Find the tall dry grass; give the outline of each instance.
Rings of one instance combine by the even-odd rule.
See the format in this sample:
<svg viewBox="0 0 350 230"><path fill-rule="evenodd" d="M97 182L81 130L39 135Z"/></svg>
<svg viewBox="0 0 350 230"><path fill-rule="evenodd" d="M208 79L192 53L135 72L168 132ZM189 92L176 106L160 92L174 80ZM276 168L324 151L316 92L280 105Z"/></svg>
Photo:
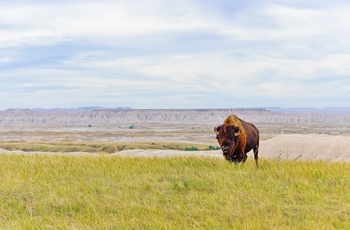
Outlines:
<svg viewBox="0 0 350 230"><path fill-rule="evenodd" d="M7 155L2 154L0 158L0 229L7 229L350 229L350 165L345 163L305 162L280 162L272 160L261 160L259 170L251 159L244 165L235 166L222 159L204 158L143 158L47 156Z"/></svg>

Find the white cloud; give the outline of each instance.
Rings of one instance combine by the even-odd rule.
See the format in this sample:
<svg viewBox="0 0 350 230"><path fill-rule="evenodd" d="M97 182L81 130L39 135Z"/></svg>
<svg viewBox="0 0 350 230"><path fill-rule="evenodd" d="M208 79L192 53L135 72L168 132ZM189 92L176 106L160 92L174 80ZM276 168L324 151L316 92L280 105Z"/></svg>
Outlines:
<svg viewBox="0 0 350 230"><path fill-rule="evenodd" d="M0 31L0 44L9 46L14 45L26 45L31 42L37 44L51 42L61 42L62 40L76 38L88 38L92 40L108 39L112 39L116 37L141 36L146 34L164 32L193 30L194 29L211 28L213 23L207 19L208 15L202 15L200 8L187 1L179 1L172 3L161 1L81 1L77 2L63 2L49 3L31 6L29 5L11 5L0 8L0 21L12 29Z"/></svg>
<svg viewBox="0 0 350 230"><path fill-rule="evenodd" d="M218 91L229 94L238 94L242 96L254 95L261 96L265 95L275 97L281 96L282 97L299 96L302 94L306 96L313 92L303 85L305 80L314 81L324 81L324 77L340 76L347 78L347 73L349 73L349 67L345 64L349 62L350 55L340 55L328 56L320 60L294 59L284 59L280 60L261 57L248 57L242 60L223 53L201 53L203 54L184 55L148 56L144 57L101 60L75 60L71 63L76 63L87 68L91 71L103 73L103 70L117 74L111 78L103 80L104 86L113 85L117 85L128 88L146 88L150 90L156 90L160 88L171 90L174 89L182 89L186 91L185 87L192 87L191 92L195 89L207 92L214 92ZM122 74L126 73L130 76L138 76L134 81L126 80L128 77ZM98 78L95 78L96 83L91 85L98 86ZM78 81L77 86L83 83ZM326 84L324 90L328 90ZM331 89L335 93L336 89Z"/></svg>
<svg viewBox="0 0 350 230"><path fill-rule="evenodd" d="M130 106L151 106L155 100L159 106L191 106L214 107L223 98L265 98L267 107L271 98L289 101L290 98L301 99L300 103L311 103L312 98L321 98L326 103L327 97L340 97L349 93L348 81L350 54L349 32L350 14L350 4L321 2L320 6L304 5L303 1L269 1L258 4L254 1L241 7L237 2L233 13L219 4L212 5L196 1L172 1L151 0L146 1L57 1L53 3L45 1L36 1L32 4L0 3L0 64L2 68L2 79L6 81L0 87L11 96L10 88L25 92L23 100L37 101L37 97L57 98L56 94L63 94L67 103L81 104L90 100L101 103L114 101L126 103L130 101ZM69 95L73 95L74 99L68 100ZM348 104L346 95L343 104ZM3 93L4 98L12 98ZM286 106L283 102L279 106Z"/></svg>

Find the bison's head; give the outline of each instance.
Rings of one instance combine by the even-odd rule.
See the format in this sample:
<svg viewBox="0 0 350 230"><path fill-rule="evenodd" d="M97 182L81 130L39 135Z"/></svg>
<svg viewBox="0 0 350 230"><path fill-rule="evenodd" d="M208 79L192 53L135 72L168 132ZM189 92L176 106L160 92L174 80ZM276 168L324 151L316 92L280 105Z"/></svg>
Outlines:
<svg viewBox="0 0 350 230"><path fill-rule="evenodd" d="M235 157L234 152L235 151L240 133L240 128L237 126L225 124L224 124L214 128L214 132L215 132L217 136L216 137L221 148L224 156L225 156L226 160L233 161L235 161Z"/></svg>

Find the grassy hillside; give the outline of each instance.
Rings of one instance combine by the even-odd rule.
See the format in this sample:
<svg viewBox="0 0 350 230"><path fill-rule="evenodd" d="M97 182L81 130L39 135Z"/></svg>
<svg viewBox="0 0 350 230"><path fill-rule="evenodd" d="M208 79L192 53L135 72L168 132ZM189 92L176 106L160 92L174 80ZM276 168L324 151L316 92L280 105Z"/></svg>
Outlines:
<svg viewBox="0 0 350 230"><path fill-rule="evenodd" d="M305 162L280 162L269 160L261 160L259 170L251 159L244 165L235 166L221 159L204 158L160 158L79 157L47 156L0 155L0 229L7 229L350 229L350 164L340 163Z"/></svg>
<svg viewBox="0 0 350 230"><path fill-rule="evenodd" d="M114 153L122 150L135 149L140 149L175 150L183 150L187 151L202 150L207 150L220 149L218 146L214 147L210 145L188 143L174 142L93 142L71 141L43 142L38 141L32 142L10 141L12 142L0 142L0 148L12 151L20 150L23 151L29 151L52 152L79 152L102 153Z"/></svg>

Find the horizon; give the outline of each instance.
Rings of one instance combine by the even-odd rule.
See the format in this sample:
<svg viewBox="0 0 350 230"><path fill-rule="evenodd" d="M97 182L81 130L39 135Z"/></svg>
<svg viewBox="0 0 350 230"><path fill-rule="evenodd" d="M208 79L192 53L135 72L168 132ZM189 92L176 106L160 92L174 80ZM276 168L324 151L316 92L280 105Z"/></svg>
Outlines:
<svg viewBox="0 0 350 230"><path fill-rule="evenodd" d="M169 2L159 0L111 1L67 1L17 0L19 1L0 1L0 78L3 82L0 86L1 110L8 108L76 108L82 105L97 104L107 108L118 105L142 109L198 109L202 108L263 107L301 108L350 107L350 44L347 40L350 36L350 2L338 1L294 1L268 0L263 2L255 0L241 1L218 0L214 2L197 0Z"/></svg>
<svg viewBox="0 0 350 230"><path fill-rule="evenodd" d="M205 108L135 108L127 106L106 107L104 106L81 106L77 107L56 107L46 108L32 107L34 108L28 107L17 108L13 107L13 108L0 109L0 111L13 110L97 110L101 109L122 110L257 110L261 109L270 110L332 110L336 109L343 110L350 110L350 106L330 107L239 107Z"/></svg>

